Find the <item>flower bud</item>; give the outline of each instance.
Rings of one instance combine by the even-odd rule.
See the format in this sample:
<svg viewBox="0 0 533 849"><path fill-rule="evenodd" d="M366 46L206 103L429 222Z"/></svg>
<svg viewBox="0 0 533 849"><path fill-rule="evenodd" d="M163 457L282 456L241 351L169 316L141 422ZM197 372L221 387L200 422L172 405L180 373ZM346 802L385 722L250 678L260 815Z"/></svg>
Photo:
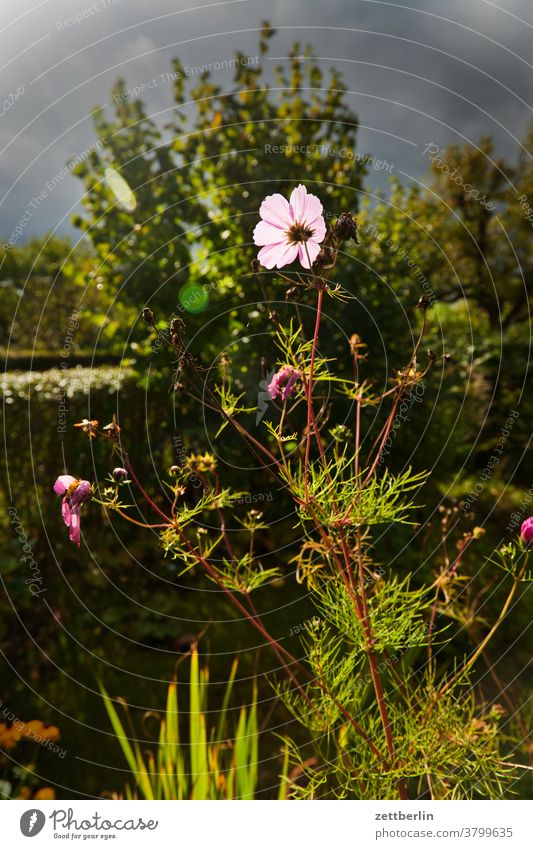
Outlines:
<svg viewBox="0 0 533 849"><path fill-rule="evenodd" d="M363 349L367 346L362 342L361 338L357 333L353 333L349 340L349 344L352 355L355 356Z"/></svg>
<svg viewBox="0 0 533 849"><path fill-rule="evenodd" d="M530 517L524 521L521 526L521 533L520 533L522 541L528 546L531 546L533 543L533 517Z"/></svg>
<svg viewBox="0 0 533 849"><path fill-rule="evenodd" d="M170 321L169 329L171 334L181 335L181 334L185 328L185 322L180 318L175 318Z"/></svg>
<svg viewBox="0 0 533 849"><path fill-rule="evenodd" d="M317 257L314 264L318 264L321 263L322 267L329 268L333 266L335 261L336 255L335 251L330 245L324 244L321 248Z"/></svg>
<svg viewBox="0 0 533 849"><path fill-rule="evenodd" d="M287 289L284 296L286 301L295 300L299 297L299 291L297 286L292 286Z"/></svg>
<svg viewBox="0 0 533 849"><path fill-rule="evenodd" d="M128 473L126 469L122 467L117 467L113 470L112 475L113 479L117 482L125 481L128 477Z"/></svg>
<svg viewBox="0 0 533 849"><path fill-rule="evenodd" d="M148 325L153 326L155 322L154 315L152 311L152 310L147 307L143 308L142 317L143 319Z"/></svg>
<svg viewBox="0 0 533 849"><path fill-rule="evenodd" d="M270 398L274 400L280 395L283 402L293 396L296 392L296 383L302 376L300 371L290 366L286 366L278 370L267 387Z"/></svg>
<svg viewBox="0 0 533 849"><path fill-rule="evenodd" d="M357 244L359 244L357 233L357 222L350 212L342 212L339 216L334 226L334 233L337 238L343 241L352 239Z"/></svg>
<svg viewBox="0 0 533 849"><path fill-rule="evenodd" d="M116 420L116 416L113 414L113 420L108 424L102 428L103 433L109 438L114 440L118 440L120 432L120 428Z"/></svg>

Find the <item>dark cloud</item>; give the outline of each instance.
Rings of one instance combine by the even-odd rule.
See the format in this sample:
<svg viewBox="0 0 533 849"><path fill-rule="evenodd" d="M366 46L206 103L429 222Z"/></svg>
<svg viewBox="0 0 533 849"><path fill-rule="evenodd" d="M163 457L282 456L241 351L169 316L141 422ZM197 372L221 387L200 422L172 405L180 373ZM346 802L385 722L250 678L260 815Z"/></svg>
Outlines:
<svg viewBox="0 0 533 849"><path fill-rule="evenodd" d="M472 0L466 5L463 0L418 0L418 4L348 0L236 0L195 5L187 0L151 0L150 4L136 0L3 0L3 23L0 29L3 83L0 134L0 233L6 238L29 209L23 237L50 229L65 231L82 189L78 182L63 171L68 158L82 154L95 140L89 115L95 105L109 102L109 89L118 76L125 77L128 86L140 85L169 71L171 59L177 55L188 68L227 61L236 49L254 56L260 22L266 15L278 29L269 65L286 56L293 41L312 44L325 67L333 65L341 69L350 92L350 99L361 120L360 149L393 164L396 172L419 177L428 167L422 152L425 143L476 142L483 133L495 136L498 153L513 157L530 118L529 95L533 76L530 62L533 15L530 0ZM172 106L171 85L159 84L143 95L149 109L162 123ZM228 72L221 70L220 78L230 80ZM385 174L374 174L378 185ZM39 205L33 199L44 194Z"/></svg>

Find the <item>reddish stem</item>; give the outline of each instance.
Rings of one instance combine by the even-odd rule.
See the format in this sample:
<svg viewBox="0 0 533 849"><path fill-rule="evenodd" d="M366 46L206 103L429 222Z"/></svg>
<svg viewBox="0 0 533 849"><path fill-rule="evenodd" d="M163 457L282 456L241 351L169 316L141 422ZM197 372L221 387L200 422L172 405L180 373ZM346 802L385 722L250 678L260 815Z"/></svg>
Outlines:
<svg viewBox="0 0 533 849"><path fill-rule="evenodd" d="M137 477L134 470L128 455L124 452L121 452L126 466L134 482L147 502L152 508L156 512L164 519L167 524L172 524L172 519L165 514L151 498L144 489Z"/></svg>
<svg viewBox="0 0 533 849"><path fill-rule="evenodd" d="M312 344L309 376L309 380L307 386L307 425L306 444L304 466L305 500L308 501L308 478L309 462L311 439L311 426L314 420L312 400L313 388L314 368L321 316L323 293L323 288L318 289L317 309L315 327ZM316 436L316 422L314 428Z"/></svg>

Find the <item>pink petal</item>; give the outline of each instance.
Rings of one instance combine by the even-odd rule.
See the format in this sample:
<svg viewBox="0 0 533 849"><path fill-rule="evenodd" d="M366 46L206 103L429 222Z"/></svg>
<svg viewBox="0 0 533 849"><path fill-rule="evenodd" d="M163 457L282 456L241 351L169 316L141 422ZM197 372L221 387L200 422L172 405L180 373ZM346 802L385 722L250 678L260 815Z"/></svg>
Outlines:
<svg viewBox="0 0 533 849"><path fill-rule="evenodd" d="M267 388L271 399L274 400L277 398L280 393L279 382L277 375L275 375L270 383Z"/></svg>
<svg viewBox="0 0 533 849"><path fill-rule="evenodd" d="M53 488L54 492L58 495L64 495L65 493L72 483L74 483L76 479L70 475L62 475L57 478L54 484Z"/></svg>
<svg viewBox="0 0 533 849"><path fill-rule="evenodd" d="M63 519L66 525L70 527L71 517L71 511L70 506L66 497L62 502L61 510Z"/></svg>
<svg viewBox="0 0 533 849"><path fill-rule="evenodd" d="M282 228L264 221L260 221L256 226L253 233L253 238L256 245L261 246L278 244L286 240L286 228Z"/></svg>
<svg viewBox="0 0 533 849"><path fill-rule="evenodd" d="M288 245L286 241L282 243L266 246L261 249L258 254L258 260L265 268L270 269L276 267L280 268L292 261L296 258L297 252L297 245ZM292 258L285 258L288 250Z"/></svg>
<svg viewBox="0 0 533 849"><path fill-rule="evenodd" d="M298 254L298 244L288 244L285 248L283 254L279 257L275 266L279 269L293 262L296 258Z"/></svg>
<svg viewBox="0 0 533 849"><path fill-rule="evenodd" d="M312 265L320 250L320 246L312 240L308 240L305 244L299 244L298 246L300 263L304 268L309 269L310 267L308 259L308 254Z"/></svg>
<svg viewBox="0 0 533 849"><path fill-rule="evenodd" d="M321 242L324 238L326 234L326 227L324 219L320 216L307 225L309 229L313 231L313 235L312 239L316 242Z"/></svg>
<svg viewBox="0 0 533 849"><path fill-rule="evenodd" d="M310 222L315 221L317 218L322 217L323 211L323 207L318 197L312 194L307 194L305 201L305 206L302 221L310 226Z"/></svg>
<svg viewBox="0 0 533 849"><path fill-rule="evenodd" d="M92 497L92 488L90 482L82 480L79 480L77 486L69 496L70 505L72 509L84 502L90 500Z"/></svg>
<svg viewBox="0 0 533 849"><path fill-rule="evenodd" d="M73 512L71 515L71 521L70 526L69 539L79 547L80 543L81 536L80 521L80 517L78 513Z"/></svg>
<svg viewBox="0 0 533 849"><path fill-rule="evenodd" d="M262 203L259 211L261 218L268 223L278 227L286 229L294 223L294 219L291 208L286 200L281 194L277 193L266 197Z"/></svg>
<svg viewBox="0 0 533 849"><path fill-rule="evenodd" d="M307 188L301 184L292 191L290 198L290 204L293 210L295 222L303 222L307 203Z"/></svg>

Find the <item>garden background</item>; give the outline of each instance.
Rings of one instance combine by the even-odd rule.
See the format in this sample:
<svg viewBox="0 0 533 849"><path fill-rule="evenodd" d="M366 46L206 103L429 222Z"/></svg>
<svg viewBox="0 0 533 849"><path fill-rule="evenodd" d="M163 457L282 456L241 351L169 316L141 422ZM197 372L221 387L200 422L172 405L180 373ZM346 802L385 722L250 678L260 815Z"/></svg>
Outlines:
<svg viewBox="0 0 533 849"><path fill-rule="evenodd" d="M141 317L148 306L163 333L172 317L182 317L192 353L214 369L223 351L236 385L253 407L275 365L270 322L272 311L284 316L291 306L274 277L254 274L252 232L262 198L275 191L285 195L301 181L322 198L327 222L347 210L357 216L359 243L343 250L336 270L354 298L342 306L328 302L324 322L342 368L346 339L357 333L366 345L368 376L385 385L412 348L420 297L429 298L427 346L444 358L399 419L386 461L390 468L432 472L415 520L428 528L422 540L412 527L393 526L380 536L378 556L385 566L430 582L444 557L453 557L466 534L481 528L463 555L464 572L482 577L486 601L478 618L479 598L468 599L473 618L449 623L468 652L502 605L501 576L487 555L512 537L531 510L531 384L527 385L530 357L531 221L533 131L526 132L513 155L501 157L489 135L443 147L424 139L426 174L418 181L403 180L398 165L359 145L361 112L355 113L338 64L313 58L313 47L299 42L271 73L266 60L277 56L275 30L263 22L253 58L237 50L230 66L231 84L220 84L215 67L191 76L177 58L165 71L175 104L163 123L151 115L126 78L117 80L105 108L93 110L94 140L81 156L67 162L64 181L80 181L85 194L67 235L55 233L53 224L38 237L5 238L0 255L0 325L4 435L2 457L0 593L1 709L24 721L37 718L59 728L65 755L24 742L4 753L2 779L30 794L51 786L58 798L122 793L129 777L98 686L127 701L134 726L146 741L154 733L144 712L162 710L176 669L180 680L188 679L187 651L198 639L201 658L211 668L210 706L218 710L234 656L239 658L235 703L251 704L254 675L258 678L261 761L258 791L270 796L280 770L280 735L294 732L294 722L275 696L265 674L277 660L205 577L194 571L180 577L177 562L165 557L155 537L93 506L85 510L81 549L70 545L51 486L63 470L88 479L104 478L116 464L106 442L89 440L73 424L97 418L104 425L117 416L136 470L155 499L163 498L161 476L190 453L215 452L235 488L250 493L250 505L266 512L276 534L262 538L264 565L277 565L293 539L292 508L285 497L244 458L239 437L225 430L221 455L214 418L201 416L175 385L172 356ZM528 599L523 597L476 669L477 685L486 700L500 703L513 721L529 726L531 690ZM281 560L287 576L260 590L256 602L276 637L294 646L295 634L312 615L305 585L293 581L294 566ZM298 296L305 322L311 319L312 297ZM514 790L528 799L532 782L526 773ZM520 757L530 764L533 750L526 739Z"/></svg>

